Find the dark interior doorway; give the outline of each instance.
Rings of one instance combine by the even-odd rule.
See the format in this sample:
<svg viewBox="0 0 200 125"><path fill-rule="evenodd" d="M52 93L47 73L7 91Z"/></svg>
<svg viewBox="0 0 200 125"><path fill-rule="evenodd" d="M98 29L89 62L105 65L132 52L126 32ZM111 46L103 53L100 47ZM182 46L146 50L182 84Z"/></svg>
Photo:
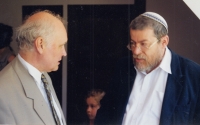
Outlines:
<svg viewBox="0 0 200 125"><path fill-rule="evenodd" d="M136 1L134 5L68 5L68 50L67 55L68 60L67 91L67 119L68 125L73 124L80 124L85 117L86 113L85 104L85 97L88 91L94 88L102 89L107 90L114 68L114 66L118 59L124 56L126 56L130 53L126 47L129 41L129 33L128 26L131 20L137 16L145 11L145 4L144 0L139 3Z"/></svg>

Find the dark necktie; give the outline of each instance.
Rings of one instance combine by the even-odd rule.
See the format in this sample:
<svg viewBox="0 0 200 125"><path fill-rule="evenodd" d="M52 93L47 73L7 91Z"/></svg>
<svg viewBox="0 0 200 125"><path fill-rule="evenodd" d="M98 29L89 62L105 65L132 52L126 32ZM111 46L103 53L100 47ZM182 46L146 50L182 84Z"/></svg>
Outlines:
<svg viewBox="0 0 200 125"><path fill-rule="evenodd" d="M61 125L60 122L60 121L57 114L53 103L51 91L49 87L49 85L44 75L42 73L41 79L44 84L44 88L45 88L48 99L52 110L55 121L57 125Z"/></svg>

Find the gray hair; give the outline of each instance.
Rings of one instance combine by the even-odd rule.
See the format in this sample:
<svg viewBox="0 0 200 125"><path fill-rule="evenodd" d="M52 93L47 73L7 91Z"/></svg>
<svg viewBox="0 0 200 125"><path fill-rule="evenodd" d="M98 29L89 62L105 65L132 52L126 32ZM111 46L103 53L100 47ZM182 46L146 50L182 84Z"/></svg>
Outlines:
<svg viewBox="0 0 200 125"><path fill-rule="evenodd" d="M159 40L164 36L168 34L168 32L166 28L160 23L152 19L142 15L140 15L133 20L131 22L129 26L130 29L137 30L142 30L146 28L152 28L154 32L156 38Z"/></svg>
<svg viewBox="0 0 200 125"><path fill-rule="evenodd" d="M64 24L64 20L58 15L57 15L52 12L48 10L43 10L45 11L37 11L32 14L26 18L24 22L21 26L16 29L16 40L18 44L19 49L22 50L29 50L33 48L34 41L39 37L43 37L44 41L45 39L46 44L51 43L54 37L54 32L55 26L52 21L45 18L42 18L35 21L27 21L28 18L34 14L38 13L39 12L45 12L50 14L58 19Z"/></svg>

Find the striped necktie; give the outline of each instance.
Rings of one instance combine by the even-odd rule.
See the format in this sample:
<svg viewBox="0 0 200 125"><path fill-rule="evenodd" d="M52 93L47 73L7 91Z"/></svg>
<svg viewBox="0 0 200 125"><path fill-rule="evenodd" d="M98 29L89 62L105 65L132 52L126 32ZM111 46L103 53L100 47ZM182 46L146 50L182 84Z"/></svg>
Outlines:
<svg viewBox="0 0 200 125"><path fill-rule="evenodd" d="M44 87L46 91L47 96L51 107L53 114L56 124L57 125L61 125L60 122L60 121L57 114L53 103L51 91L49 87L49 85L44 75L42 73L41 79L44 84Z"/></svg>

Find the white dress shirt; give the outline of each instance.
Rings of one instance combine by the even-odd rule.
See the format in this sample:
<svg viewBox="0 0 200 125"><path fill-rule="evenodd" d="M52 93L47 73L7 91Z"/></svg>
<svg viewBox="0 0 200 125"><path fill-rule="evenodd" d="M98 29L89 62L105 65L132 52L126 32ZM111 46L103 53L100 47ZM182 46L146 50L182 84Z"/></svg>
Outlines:
<svg viewBox="0 0 200 125"><path fill-rule="evenodd" d="M37 85L45 100L48 105L49 108L52 113L53 114L49 101L47 97L46 91L44 87L44 85L41 79L41 77L42 73L37 69L33 66L24 60L20 55L19 53L17 56L24 67L28 70L29 74L33 77ZM61 114L59 109L57 105L53 96L52 95L53 102L55 109L60 121L61 125L63 125Z"/></svg>
<svg viewBox="0 0 200 125"><path fill-rule="evenodd" d="M166 48L165 54L159 66L148 74L145 73L147 72L142 72L138 71L135 67L137 73L131 93L129 99L128 103L126 107L126 112L125 112L123 120L122 125L159 125L161 110L163 100L164 96L168 73L171 74L171 70L170 66L171 60L171 53L167 47Z"/></svg>

